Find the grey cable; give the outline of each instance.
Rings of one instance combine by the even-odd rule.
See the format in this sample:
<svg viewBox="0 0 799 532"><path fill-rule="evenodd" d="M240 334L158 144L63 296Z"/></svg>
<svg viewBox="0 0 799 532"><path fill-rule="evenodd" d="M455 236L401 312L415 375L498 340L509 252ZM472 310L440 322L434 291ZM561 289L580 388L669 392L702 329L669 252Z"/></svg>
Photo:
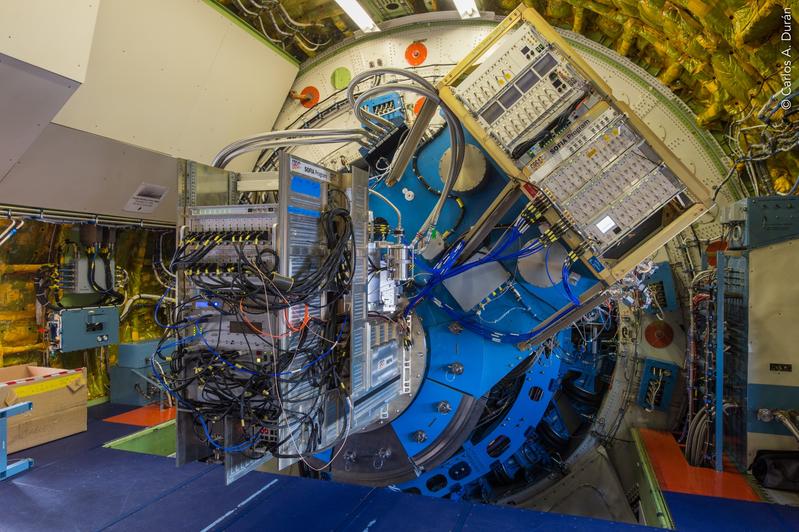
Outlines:
<svg viewBox="0 0 799 532"><path fill-rule="evenodd" d="M343 136L326 136L307 138L295 138L279 139L268 141L257 142L243 146L231 152L213 166L223 169L235 158L249 152L265 149L303 145L330 144L354 142L358 142L362 141L362 137L358 135L345 135Z"/></svg>
<svg viewBox="0 0 799 532"><path fill-rule="evenodd" d="M255 145L258 143L289 138L294 138L298 139L310 137L353 136L367 137L371 134L362 129L357 129L307 129L276 131L263 133L244 138L233 142L219 151L211 161L211 166L223 168L234 158L230 156L242 148Z"/></svg>
<svg viewBox="0 0 799 532"><path fill-rule="evenodd" d="M419 230L413 241L413 245L426 233L428 229L437 223L447 198L451 192L460 173L465 155L465 136L460 123L457 118L452 112L440 99L433 85L427 80L416 73L394 68L382 68L363 72L352 79L347 89L347 97L356 115L362 123L371 123L370 118L363 113L362 105L365 100L385 92L401 91L412 92L429 99L441 108L450 131L450 140L452 152L452 162L450 166L450 171L444 182L442 193L434 208ZM408 85L395 83L371 88L360 94L356 100L354 93L355 87L364 80L383 74L390 74L409 79L421 86Z"/></svg>
<svg viewBox="0 0 799 532"><path fill-rule="evenodd" d="M401 212L394 203L390 201L387 197L376 191L372 189L369 189L369 193L374 195L383 200L387 204L394 210L396 214L398 219L397 226L397 231L402 231L402 221Z"/></svg>

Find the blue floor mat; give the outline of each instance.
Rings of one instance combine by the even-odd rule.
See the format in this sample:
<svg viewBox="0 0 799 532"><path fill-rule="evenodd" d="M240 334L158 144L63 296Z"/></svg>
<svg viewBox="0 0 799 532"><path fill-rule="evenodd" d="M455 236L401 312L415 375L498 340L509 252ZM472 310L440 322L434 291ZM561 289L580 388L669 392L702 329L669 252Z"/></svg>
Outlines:
<svg viewBox="0 0 799 532"><path fill-rule="evenodd" d="M0 499L3 503L0 527L3 531L82 530L287 530L394 531L400 528L423 531L533 530L545 527L561 530L631 530L641 527L585 518L423 497L389 490L254 472L230 486L224 486L223 466L194 463L176 469L174 459L102 448L107 441L142 428L100 421L101 416L114 415L116 409L107 408L90 412L87 432L18 453L39 460L33 469L0 484Z"/></svg>
<svg viewBox="0 0 799 532"><path fill-rule="evenodd" d="M726 532L764 530L775 532L799 531L799 508L781 505L693 495L671 492L663 492L678 531L699 531L703 532L722 529Z"/></svg>

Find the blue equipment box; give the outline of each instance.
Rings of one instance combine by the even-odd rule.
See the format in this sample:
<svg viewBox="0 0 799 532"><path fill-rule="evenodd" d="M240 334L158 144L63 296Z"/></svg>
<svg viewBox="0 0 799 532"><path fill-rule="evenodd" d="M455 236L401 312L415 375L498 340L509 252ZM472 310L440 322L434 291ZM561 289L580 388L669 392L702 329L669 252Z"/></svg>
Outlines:
<svg viewBox="0 0 799 532"><path fill-rule="evenodd" d="M116 306L107 306L71 309L65 309L57 312L49 323L48 331L53 349L63 352L69 352L108 346L119 343L119 312Z"/></svg>
<svg viewBox="0 0 799 532"><path fill-rule="evenodd" d="M399 126L404 123L405 119L404 112L404 107L402 97L396 92L389 92L367 100L363 104L367 111L393 123L394 125Z"/></svg>
<svg viewBox="0 0 799 532"><path fill-rule="evenodd" d="M157 348L159 340L151 340L149 341L134 342L128 343L123 343L119 345L117 366L128 368L150 368L150 358Z"/></svg>
<svg viewBox="0 0 799 532"><path fill-rule="evenodd" d="M150 394L155 388L150 359L157 348L159 340L145 341L120 344L119 348L117 365L110 368L110 403L140 406L148 404L155 398Z"/></svg>
<svg viewBox="0 0 799 532"><path fill-rule="evenodd" d="M642 373L637 402L639 406L649 411L653 410L664 411L668 410L680 371L679 367L675 364L651 358L645 358Z"/></svg>

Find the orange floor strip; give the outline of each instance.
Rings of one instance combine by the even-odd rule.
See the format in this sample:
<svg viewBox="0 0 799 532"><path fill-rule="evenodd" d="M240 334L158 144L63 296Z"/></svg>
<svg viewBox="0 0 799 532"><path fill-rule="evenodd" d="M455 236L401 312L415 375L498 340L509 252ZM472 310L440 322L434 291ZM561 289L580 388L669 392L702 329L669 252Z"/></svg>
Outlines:
<svg viewBox="0 0 799 532"><path fill-rule="evenodd" d="M103 421L109 422L146 427L151 427L165 422L175 418L176 408L161 409L158 405L147 405L118 415L107 418Z"/></svg>
<svg viewBox="0 0 799 532"><path fill-rule="evenodd" d="M750 501L761 501L746 481L745 477L728 464L725 464L725 471L719 472L709 468L695 467L688 464L676 440L671 433L641 428L639 432L647 451L651 463L658 480L661 490L666 491Z"/></svg>

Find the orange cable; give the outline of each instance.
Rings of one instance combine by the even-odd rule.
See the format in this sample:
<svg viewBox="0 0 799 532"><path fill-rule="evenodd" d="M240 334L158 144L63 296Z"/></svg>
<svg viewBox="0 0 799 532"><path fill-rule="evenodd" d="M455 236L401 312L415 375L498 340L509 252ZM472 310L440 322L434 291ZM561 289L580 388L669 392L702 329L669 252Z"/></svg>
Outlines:
<svg viewBox="0 0 799 532"><path fill-rule="evenodd" d="M264 336L268 336L274 339L284 338L292 333L292 331L289 331L281 335L276 336L261 330L252 323L247 317L243 307L243 298L239 305L243 320L252 331L259 335Z"/></svg>

